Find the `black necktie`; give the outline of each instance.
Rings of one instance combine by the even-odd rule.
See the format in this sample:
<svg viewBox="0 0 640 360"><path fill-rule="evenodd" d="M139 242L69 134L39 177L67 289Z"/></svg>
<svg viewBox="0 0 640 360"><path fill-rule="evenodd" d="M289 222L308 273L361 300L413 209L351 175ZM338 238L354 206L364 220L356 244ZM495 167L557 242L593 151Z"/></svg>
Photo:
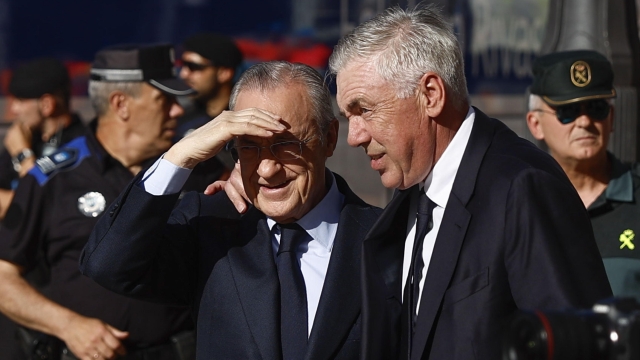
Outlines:
<svg viewBox="0 0 640 360"><path fill-rule="evenodd" d="M277 255L277 270L280 283L281 305L281 340L284 360L296 360L303 359L306 353L308 338L308 319L306 290L304 281L298 260L296 250L298 246L309 235L298 225L293 223L280 225L281 231L280 243Z"/></svg>
<svg viewBox="0 0 640 360"><path fill-rule="evenodd" d="M417 223L410 266L407 279L404 290L402 314L402 342L401 349L402 353L401 357L404 358L408 357L410 353L411 343L417 317L416 313L420 291L419 287L424 267L424 260L422 255L424 239L427 234L433 227L432 212L436 204L428 198L423 190L419 190L417 212Z"/></svg>

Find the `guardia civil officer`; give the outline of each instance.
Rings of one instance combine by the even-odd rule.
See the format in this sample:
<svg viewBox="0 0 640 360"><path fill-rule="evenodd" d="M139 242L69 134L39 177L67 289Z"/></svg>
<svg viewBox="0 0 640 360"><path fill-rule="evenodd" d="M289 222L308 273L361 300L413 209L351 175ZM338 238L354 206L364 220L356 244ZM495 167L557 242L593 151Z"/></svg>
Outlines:
<svg viewBox="0 0 640 360"><path fill-rule="evenodd" d="M533 65L534 80L532 85L527 120L530 131L536 139L545 141L552 155L559 163L576 189L589 213L595 236L613 292L615 296L634 296L640 299L640 251L635 244L635 232L640 230L640 169L637 164L624 164L611 153L606 150L613 127L615 90L613 86L614 75L611 64L604 55L592 50L576 50L549 54L538 58Z"/></svg>
<svg viewBox="0 0 640 360"><path fill-rule="evenodd" d="M184 308L141 302L117 295L101 287L79 273L78 266L80 253L97 219L104 214L105 208L137 173L170 147L177 123L177 118L184 112L174 97L189 94L193 91L183 82L175 77L172 46L168 45L146 46L125 45L108 48L97 52L90 74L89 94L97 116L91 127L91 131L63 146L57 151L36 161L36 166L20 180L0 234L0 311L21 325L48 335L61 342L59 353L53 340L47 351L66 359L111 359L121 355L125 359L187 359L193 357L194 345L190 315ZM51 268L50 291L41 294L24 281L23 274L44 261Z"/></svg>

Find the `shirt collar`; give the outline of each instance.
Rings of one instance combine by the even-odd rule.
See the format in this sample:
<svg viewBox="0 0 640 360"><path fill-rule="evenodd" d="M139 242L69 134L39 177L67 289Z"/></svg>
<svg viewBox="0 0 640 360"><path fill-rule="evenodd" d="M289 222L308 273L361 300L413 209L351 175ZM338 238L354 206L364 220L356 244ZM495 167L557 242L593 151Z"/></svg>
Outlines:
<svg viewBox="0 0 640 360"><path fill-rule="evenodd" d="M471 132L475 118L475 112L471 106L468 112L460 127L438 161L436 163L425 181L424 185L428 197L436 204L440 207L445 208L458 170L467 145L469 141Z"/></svg>
<svg viewBox="0 0 640 360"><path fill-rule="evenodd" d="M332 249L344 199L344 195L339 191L333 174L327 169L327 181L331 181L331 186L328 192L318 204L295 223L299 225L315 240L316 240L330 252ZM267 222L271 232L276 224L274 220L267 216Z"/></svg>

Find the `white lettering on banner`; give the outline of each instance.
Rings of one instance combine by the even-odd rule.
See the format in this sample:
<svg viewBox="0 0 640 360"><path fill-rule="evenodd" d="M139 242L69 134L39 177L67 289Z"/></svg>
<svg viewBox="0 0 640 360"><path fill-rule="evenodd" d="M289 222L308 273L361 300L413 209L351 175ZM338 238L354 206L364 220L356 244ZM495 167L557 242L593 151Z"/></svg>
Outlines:
<svg viewBox="0 0 640 360"><path fill-rule="evenodd" d="M471 76L490 78L515 76L517 78L524 78L530 75L531 65L534 55L539 53L542 45L546 21L546 13L550 0L469 0L472 21L471 42L467 48L471 53ZM459 28L463 25L460 17L454 17L454 22Z"/></svg>

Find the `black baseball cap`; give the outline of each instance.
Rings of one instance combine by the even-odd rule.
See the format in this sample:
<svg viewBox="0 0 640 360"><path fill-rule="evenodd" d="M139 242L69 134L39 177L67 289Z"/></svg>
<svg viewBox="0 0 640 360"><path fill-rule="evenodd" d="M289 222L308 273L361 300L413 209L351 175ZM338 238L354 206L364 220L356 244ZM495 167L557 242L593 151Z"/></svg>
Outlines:
<svg viewBox="0 0 640 360"><path fill-rule="evenodd" d="M611 64L605 56L593 50L575 50L571 51L557 52L538 57L533 64L533 72L534 80L529 92L541 97L546 103L552 106L556 106L588 100L612 98L617 95L613 86L614 73Z"/></svg>
<svg viewBox="0 0 640 360"><path fill-rule="evenodd" d="M34 99L39 98L45 94L52 94L57 92L61 92L68 95L70 91L70 79L67 69L61 61L53 58L38 58L30 61L21 65L14 71L10 81L8 90L10 94L18 98L27 99Z"/></svg>
<svg viewBox="0 0 640 360"><path fill-rule="evenodd" d="M174 64L175 59L173 47L169 44L147 45L126 44L113 46L100 50L96 55L90 73L90 80L95 81L120 82L143 81L168 94L178 96L193 94L195 91L180 79L176 77L177 73Z"/></svg>
<svg viewBox="0 0 640 360"><path fill-rule="evenodd" d="M243 55L235 43L232 39L223 35L215 33L198 33L186 39L183 44L184 50L194 52L210 61L212 65L226 67L234 69L242 63Z"/></svg>

